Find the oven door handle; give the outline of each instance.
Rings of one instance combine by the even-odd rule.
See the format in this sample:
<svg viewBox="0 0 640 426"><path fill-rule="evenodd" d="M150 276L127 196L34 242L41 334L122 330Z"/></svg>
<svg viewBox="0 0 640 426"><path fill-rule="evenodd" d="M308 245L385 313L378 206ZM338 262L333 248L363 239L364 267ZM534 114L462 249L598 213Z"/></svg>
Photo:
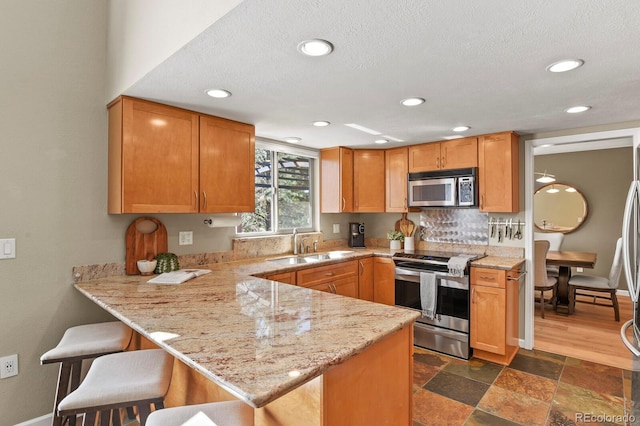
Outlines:
<svg viewBox="0 0 640 426"><path fill-rule="evenodd" d="M422 272L435 274L438 286L449 288L456 288L466 290L469 288L469 276L466 275L462 277L454 277L442 272L432 271L427 270L423 271L395 267L395 279L399 281L404 281L418 283L420 282L420 273Z"/></svg>

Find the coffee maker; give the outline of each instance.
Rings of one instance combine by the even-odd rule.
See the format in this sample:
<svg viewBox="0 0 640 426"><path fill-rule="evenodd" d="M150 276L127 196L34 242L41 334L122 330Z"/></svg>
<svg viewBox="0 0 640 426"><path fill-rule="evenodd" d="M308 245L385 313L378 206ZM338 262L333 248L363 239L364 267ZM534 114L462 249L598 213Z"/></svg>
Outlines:
<svg viewBox="0 0 640 426"><path fill-rule="evenodd" d="M348 243L349 247L356 248L365 248L364 239L364 223L349 222L349 236Z"/></svg>

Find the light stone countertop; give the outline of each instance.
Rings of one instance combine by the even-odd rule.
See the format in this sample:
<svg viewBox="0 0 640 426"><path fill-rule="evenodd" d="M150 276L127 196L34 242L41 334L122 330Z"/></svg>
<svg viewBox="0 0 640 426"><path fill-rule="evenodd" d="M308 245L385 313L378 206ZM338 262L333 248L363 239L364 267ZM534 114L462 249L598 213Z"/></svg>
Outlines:
<svg viewBox="0 0 640 426"><path fill-rule="evenodd" d="M496 256L487 256L480 259L471 262L471 267L480 267L493 269L497 269L510 270L519 267L524 263L525 259L523 258L506 257Z"/></svg>
<svg viewBox="0 0 640 426"><path fill-rule="evenodd" d="M363 351L392 333L411 324L419 316L418 312L299 287L259 278L253 276L318 266L375 255L390 256L389 249L353 250L342 259L315 262L311 264L286 266L261 259L206 265L199 268L212 269L212 273L191 280L179 285L157 285L145 283L151 277L121 276L76 283L75 287L83 294L117 318L236 396L254 407L261 407Z"/></svg>

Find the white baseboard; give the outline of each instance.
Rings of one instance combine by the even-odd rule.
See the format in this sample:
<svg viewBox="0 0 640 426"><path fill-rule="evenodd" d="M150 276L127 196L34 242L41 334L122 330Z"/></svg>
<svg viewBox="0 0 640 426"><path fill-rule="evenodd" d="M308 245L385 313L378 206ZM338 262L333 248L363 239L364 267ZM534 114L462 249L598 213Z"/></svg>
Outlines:
<svg viewBox="0 0 640 426"><path fill-rule="evenodd" d="M14 426L50 426L52 422L52 413L50 413L34 419L33 419L20 423Z"/></svg>
<svg viewBox="0 0 640 426"><path fill-rule="evenodd" d="M627 290L616 290L616 295L619 296L624 296L629 297L629 291Z"/></svg>

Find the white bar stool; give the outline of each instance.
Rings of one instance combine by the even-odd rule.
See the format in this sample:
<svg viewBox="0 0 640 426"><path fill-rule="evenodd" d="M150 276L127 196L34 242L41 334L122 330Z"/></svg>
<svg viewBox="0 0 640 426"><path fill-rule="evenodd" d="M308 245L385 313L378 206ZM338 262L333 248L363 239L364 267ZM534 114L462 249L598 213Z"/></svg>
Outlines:
<svg viewBox="0 0 640 426"><path fill-rule="evenodd" d="M147 420L146 426L179 426L190 420L195 424L208 425L213 422L218 426L254 426L254 409L241 401L224 401L218 402L163 409L151 413Z"/></svg>
<svg viewBox="0 0 640 426"><path fill-rule="evenodd" d="M119 408L137 407L140 418L140 426L144 426L153 404L155 409L163 408L163 401L170 384L173 366L173 357L161 349L149 349L124 352L105 355L95 359L83 381L76 390L65 397L58 405L58 415L62 417L76 415L84 413L84 425L94 425L98 413L100 413L100 425L108 425L110 416L114 425L120 425ZM113 410L117 410L113 416Z"/></svg>
<svg viewBox="0 0 640 426"><path fill-rule="evenodd" d="M64 397L77 388L80 382L82 361L86 359L90 359L107 354L123 351L129 345L132 335L131 329L119 321L84 325L72 327L66 330L58 345L41 356L40 361L42 365L54 363L60 363L58 381L53 410L53 425L58 426L63 423L63 419L57 415L57 408L59 403ZM69 421L70 426L75 426L75 417L71 417Z"/></svg>

